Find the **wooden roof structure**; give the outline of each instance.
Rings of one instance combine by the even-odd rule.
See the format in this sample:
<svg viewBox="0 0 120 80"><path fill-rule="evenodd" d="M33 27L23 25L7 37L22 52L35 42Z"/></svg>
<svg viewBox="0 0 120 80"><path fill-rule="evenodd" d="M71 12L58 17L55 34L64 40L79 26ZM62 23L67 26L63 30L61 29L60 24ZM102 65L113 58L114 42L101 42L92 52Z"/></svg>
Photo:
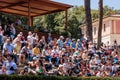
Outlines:
<svg viewBox="0 0 120 80"><path fill-rule="evenodd" d="M56 2L49 0L0 0L0 12L2 12L14 14L25 16L28 16L29 8L28 10L30 4L30 15L34 17L36 16L48 14L61 11L64 11L69 8L73 6L61 3Z"/></svg>
<svg viewBox="0 0 120 80"><path fill-rule="evenodd" d="M70 5L61 3L50 0L0 0L0 12L3 12L13 14L25 16L27 16L29 20L29 22L30 26L32 21L33 21L32 19L33 17L47 14L58 12L62 11L66 11L66 17L67 15L67 9L73 7Z"/></svg>

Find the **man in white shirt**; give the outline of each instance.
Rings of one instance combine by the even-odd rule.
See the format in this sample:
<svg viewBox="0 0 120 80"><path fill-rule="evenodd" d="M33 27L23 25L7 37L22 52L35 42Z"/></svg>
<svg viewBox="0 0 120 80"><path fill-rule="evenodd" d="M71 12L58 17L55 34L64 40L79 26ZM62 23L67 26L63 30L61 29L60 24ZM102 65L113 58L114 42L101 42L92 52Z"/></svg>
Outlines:
<svg viewBox="0 0 120 80"><path fill-rule="evenodd" d="M34 39L33 35L35 35L31 33L33 32L28 32L27 41L28 39L29 43L33 44Z"/></svg>
<svg viewBox="0 0 120 80"><path fill-rule="evenodd" d="M17 70L17 66L15 62L13 61L14 55L10 55L12 54L8 55L7 60L8 58L8 63L7 61L6 65L4 65L6 69L6 74L15 74L16 70Z"/></svg>

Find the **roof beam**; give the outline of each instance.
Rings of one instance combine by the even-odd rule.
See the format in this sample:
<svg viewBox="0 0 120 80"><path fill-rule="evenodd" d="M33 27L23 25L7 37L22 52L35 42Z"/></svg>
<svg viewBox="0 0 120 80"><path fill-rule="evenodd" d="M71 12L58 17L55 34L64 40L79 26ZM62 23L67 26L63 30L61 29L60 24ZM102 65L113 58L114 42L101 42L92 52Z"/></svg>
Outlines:
<svg viewBox="0 0 120 80"><path fill-rule="evenodd" d="M65 10L57 10L53 11L47 12L33 16L34 17L42 15L52 14L52 13L64 11Z"/></svg>
<svg viewBox="0 0 120 80"><path fill-rule="evenodd" d="M27 2L28 3L30 1L31 5L32 3L31 8L31 13L34 13L30 16L34 16L32 17L46 14L48 14L56 12L64 11L70 7L68 4L68 6L64 4L63 6L61 2L61 4L53 1L47 0L48 1L45 0L12 0L14 1L10 0L11 1L5 0L0 0L0 3L2 3L8 6L0 6L0 11L3 12L14 14L23 15L24 16L28 16L27 11L28 13L27 9L24 8L28 8ZM18 7L17 9L17 6L25 7L22 9Z"/></svg>
<svg viewBox="0 0 120 80"><path fill-rule="evenodd" d="M41 7L37 8L31 6L31 9L35 9L45 11L50 11L48 10L43 9L39 8ZM22 5L22 4L18 6L20 6L28 8L28 6Z"/></svg>
<svg viewBox="0 0 120 80"><path fill-rule="evenodd" d="M32 9L35 9L44 11L48 11L50 10L43 9L39 7L40 8L36 8L31 6ZM22 4L20 4L16 6L19 6L20 6L28 8L29 7ZM0 2L1 3L10 4L12 3L1 1ZM28 1L23 1L26 3L28 3ZM13 5L15 6L17 5ZM12 7L12 6L11 5L11 7Z"/></svg>
<svg viewBox="0 0 120 80"><path fill-rule="evenodd" d="M7 8L10 9L18 11L27 12L28 14L28 11L16 9L14 8ZM39 14L41 13L30 11L34 14Z"/></svg>
<svg viewBox="0 0 120 80"><path fill-rule="evenodd" d="M23 2L11 3L10 2L8 6L0 7L0 9L8 8L14 6L21 4L27 3L25 2L21 1Z"/></svg>
<svg viewBox="0 0 120 80"><path fill-rule="evenodd" d="M0 1L0 3L11 4L11 3L3 1Z"/></svg>
<svg viewBox="0 0 120 80"><path fill-rule="evenodd" d="M18 13L14 13L13 11L13 13L6 11L1 11L0 9L0 12L12 14L17 15L26 16L28 15Z"/></svg>
<svg viewBox="0 0 120 80"><path fill-rule="evenodd" d="M50 7L62 9L60 10L66 10L67 8L59 5L48 2L46 2L42 0L38 1L38 0L37 1L33 0L30 1L33 3L38 4L44 6L46 5Z"/></svg>
<svg viewBox="0 0 120 80"><path fill-rule="evenodd" d="M55 1L49 0L43 0L44 2L48 2L54 5L57 5L68 8L72 7L74 6L62 3L59 3Z"/></svg>

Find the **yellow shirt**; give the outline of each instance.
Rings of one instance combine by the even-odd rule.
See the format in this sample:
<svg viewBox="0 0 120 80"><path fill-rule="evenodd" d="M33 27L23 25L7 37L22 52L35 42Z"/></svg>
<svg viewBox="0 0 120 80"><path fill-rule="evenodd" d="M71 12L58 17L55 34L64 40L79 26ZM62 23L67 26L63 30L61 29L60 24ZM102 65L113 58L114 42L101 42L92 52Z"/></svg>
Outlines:
<svg viewBox="0 0 120 80"><path fill-rule="evenodd" d="M32 49L32 54L35 55L39 55L40 53L40 49L36 47Z"/></svg>
<svg viewBox="0 0 120 80"><path fill-rule="evenodd" d="M21 45L19 45L15 44L15 50L16 54L19 54L21 49Z"/></svg>

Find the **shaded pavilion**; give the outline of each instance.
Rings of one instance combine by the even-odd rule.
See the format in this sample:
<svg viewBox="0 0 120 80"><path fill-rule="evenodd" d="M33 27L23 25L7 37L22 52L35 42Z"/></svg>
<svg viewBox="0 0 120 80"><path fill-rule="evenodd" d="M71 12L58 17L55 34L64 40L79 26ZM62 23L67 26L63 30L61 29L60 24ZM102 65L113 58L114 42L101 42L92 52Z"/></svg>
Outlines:
<svg viewBox="0 0 120 80"><path fill-rule="evenodd" d="M66 29L67 31L68 21L68 16L67 18L68 13L68 9L72 7L71 5L61 3L49 0L0 0L0 12L8 13L18 15L24 16L28 17L28 25L31 26L33 25L33 18L37 16L48 14L62 11L65 11L66 19Z"/></svg>

